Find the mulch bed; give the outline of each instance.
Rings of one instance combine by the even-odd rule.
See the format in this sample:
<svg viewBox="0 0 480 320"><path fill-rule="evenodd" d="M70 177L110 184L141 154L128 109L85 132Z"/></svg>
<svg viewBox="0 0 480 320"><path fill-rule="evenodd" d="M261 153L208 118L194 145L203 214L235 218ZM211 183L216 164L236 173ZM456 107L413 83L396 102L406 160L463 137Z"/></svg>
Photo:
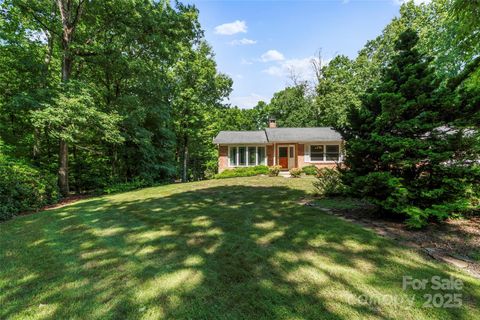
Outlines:
<svg viewBox="0 0 480 320"><path fill-rule="evenodd" d="M480 278L480 261L478 261L478 255L480 255L480 216L473 216L466 219L449 219L441 223L431 223L421 230L414 230L407 228L403 222L383 219L374 214L373 211L367 208L349 209L339 209L323 208L316 205L314 201L305 202L305 205L316 206L323 211L340 217L346 220L359 224L372 230L378 234L398 241L405 245L418 249L432 258L454 265L466 271L475 277ZM475 254L477 255L476 260L471 256Z"/></svg>
<svg viewBox="0 0 480 320"><path fill-rule="evenodd" d="M71 196L64 198L63 198L58 202L54 204L43 207L40 211L44 210L48 210L57 208L62 207L69 204L85 199L92 197L92 195L73 195L75 196Z"/></svg>

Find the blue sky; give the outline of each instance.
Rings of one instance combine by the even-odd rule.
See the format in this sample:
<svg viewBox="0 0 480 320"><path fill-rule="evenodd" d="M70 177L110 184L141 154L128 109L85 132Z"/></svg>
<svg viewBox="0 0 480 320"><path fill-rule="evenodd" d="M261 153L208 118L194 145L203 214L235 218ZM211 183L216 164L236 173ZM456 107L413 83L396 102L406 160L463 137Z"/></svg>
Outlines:
<svg viewBox="0 0 480 320"><path fill-rule="evenodd" d="M260 100L269 101L273 94L291 83L288 76L292 69L301 78L308 80L312 78L311 61L320 48L325 62L337 54L344 54L353 58L367 41L378 36L391 19L399 14L399 0L362 0L272 1L220 1L190 0L200 10L200 20L207 40L212 46L215 53L219 71L228 74L234 81L233 90L229 102L242 108L251 108Z"/></svg>

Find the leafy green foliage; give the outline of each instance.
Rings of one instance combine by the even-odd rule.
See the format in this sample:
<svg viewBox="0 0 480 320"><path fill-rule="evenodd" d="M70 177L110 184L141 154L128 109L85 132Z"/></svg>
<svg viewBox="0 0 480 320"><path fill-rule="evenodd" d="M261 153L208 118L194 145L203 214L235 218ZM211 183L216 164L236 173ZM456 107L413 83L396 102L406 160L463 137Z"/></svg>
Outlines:
<svg viewBox="0 0 480 320"><path fill-rule="evenodd" d="M141 180L152 182L168 181L180 174L185 166L188 179L202 178L207 163L216 157L211 140L218 130L215 126L217 110L221 109L221 101L229 92L232 80L217 72L212 49L205 43L198 19L198 11L194 6L164 1L69 1L67 7L75 31L67 47L62 41L62 23L59 6L67 1L25 0L0 1L0 137L10 146L9 156L26 160L52 174L59 172L59 140L68 144L67 173L71 188L78 193L100 189L112 184ZM68 81L64 77L64 57L69 58Z"/></svg>
<svg viewBox="0 0 480 320"><path fill-rule="evenodd" d="M345 190L345 186L343 185L340 173L338 170L329 168L320 168L316 176L316 180L313 184L315 188L318 195L324 197L333 197L343 195Z"/></svg>
<svg viewBox="0 0 480 320"><path fill-rule="evenodd" d="M359 94L365 90L361 85L364 81L361 77L356 76L358 67L355 63L346 56L338 55L325 66L321 70L321 78L316 88L317 94L315 104L317 110L316 115L318 125L325 126L340 126L345 124L347 120L346 114L347 109L352 106L359 107L360 103Z"/></svg>
<svg viewBox="0 0 480 320"><path fill-rule="evenodd" d="M212 140L214 131L207 126L216 119L212 116L222 108L222 101L231 92L232 80L225 75L217 73L216 66L211 48L206 42L203 41L193 48L186 48L181 52L181 56L169 75L175 85L172 100L173 107L175 111L173 115L177 140L177 153L180 154L181 164L179 170L182 174L182 180L185 181L202 177L205 169L204 164L214 157ZM201 164L196 168L197 163Z"/></svg>
<svg viewBox="0 0 480 320"><path fill-rule="evenodd" d="M277 125L280 127L310 127L315 125L315 118L312 113L313 109L313 98L306 83L302 83L297 85L286 88L274 94L274 95L269 104L265 106L265 113L276 118Z"/></svg>
<svg viewBox="0 0 480 320"><path fill-rule="evenodd" d="M118 125L121 119L116 112L106 113L102 112L95 106L95 102L92 94L82 83L71 81L67 85L51 103L46 104L41 110L32 111L31 121L36 128L48 134L51 138L62 139L71 143L77 143L83 140L97 138L96 142L102 142L113 144L117 144L124 141L118 129Z"/></svg>
<svg viewBox="0 0 480 320"><path fill-rule="evenodd" d="M269 169L268 167L263 165L258 165L260 166L244 167L240 167L232 169L228 169L223 171L220 173L215 175L214 178L216 179L220 179L236 177L244 177L260 175L265 175L269 174Z"/></svg>
<svg viewBox="0 0 480 320"><path fill-rule="evenodd" d="M59 196L56 180L54 175L46 174L31 166L19 161L15 161L5 156L0 153L0 221L9 219L19 213L36 210L48 204L56 202Z"/></svg>
<svg viewBox="0 0 480 320"><path fill-rule="evenodd" d="M318 170L316 166L314 165L307 165L309 166L304 166L302 169L303 173L305 173L307 175L316 175L318 172Z"/></svg>

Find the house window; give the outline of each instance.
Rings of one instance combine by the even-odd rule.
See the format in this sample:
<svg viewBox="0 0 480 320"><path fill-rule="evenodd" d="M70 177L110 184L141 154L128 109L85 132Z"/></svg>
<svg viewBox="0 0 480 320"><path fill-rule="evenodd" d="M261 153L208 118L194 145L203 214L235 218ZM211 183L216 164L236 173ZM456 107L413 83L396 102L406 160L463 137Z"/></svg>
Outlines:
<svg viewBox="0 0 480 320"><path fill-rule="evenodd" d="M238 147L238 155L239 153L238 159L239 157L238 164L240 166L245 166L246 164L246 147Z"/></svg>
<svg viewBox="0 0 480 320"><path fill-rule="evenodd" d="M265 165L266 163L266 147L262 146L230 146L228 154L229 158L228 162L230 167L242 166L246 166Z"/></svg>
<svg viewBox="0 0 480 320"><path fill-rule="evenodd" d="M289 148L289 156L290 158L294 158L294 148L295 147L291 146Z"/></svg>
<svg viewBox="0 0 480 320"><path fill-rule="evenodd" d="M338 161L339 159L340 153L339 146L337 145L326 145L326 151L325 155L326 161Z"/></svg>
<svg viewBox="0 0 480 320"><path fill-rule="evenodd" d="M229 165L232 166L236 166L237 164L237 147L230 147L229 156Z"/></svg>
<svg viewBox="0 0 480 320"><path fill-rule="evenodd" d="M256 164L256 155L257 157L256 151L256 147L248 147L248 165L251 166L255 166Z"/></svg>
<svg viewBox="0 0 480 320"><path fill-rule="evenodd" d="M311 145L310 148L310 153L311 161L324 161L324 146L322 145Z"/></svg>
<svg viewBox="0 0 480 320"><path fill-rule="evenodd" d="M259 147L257 148L258 152L258 165L264 165L266 164L265 159L265 147Z"/></svg>
<svg viewBox="0 0 480 320"><path fill-rule="evenodd" d="M315 162L336 161L341 161L340 146L338 145L310 145L310 161Z"/></svg>

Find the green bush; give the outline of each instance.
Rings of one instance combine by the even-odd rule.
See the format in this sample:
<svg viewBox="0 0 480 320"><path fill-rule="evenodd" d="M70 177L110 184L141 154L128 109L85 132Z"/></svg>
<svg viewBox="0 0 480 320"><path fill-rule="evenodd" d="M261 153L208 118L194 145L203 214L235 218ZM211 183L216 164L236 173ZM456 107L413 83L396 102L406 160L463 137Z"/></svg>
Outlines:
<svg viewBox="0 0 480 320"><path fill-rule="evenodd" d="M294 178L299 178L301 176L302 170L301 168L293 168L289 170L290 175Z"/></svg>
<svg viewBox="0 0 480 320"><path fill-rule="evenodd" d="M55 176L43 173L37 169L27 164L17 160L10 159L0 153L0 221L7 220L22 212L37 210L43 206L54 203L60 199Z"/></svg>
<svg viewBox="0 0 480 320"><path fill-rule="evenodd" d="M331 196L339 196L344 194L345 188L342 182L340 174L338 170L327 168L319 169L316 177L317 179L313 184L316 190L318 195L326 197Z"/></svg>
<svg viewBox="0 0 480 320"><path fill-rule="evenodd" d="M270 177L271 176L278 176L282 167L278 165L276 165L268 167Z"/></svg>
<svg viewBox="0 0 480 320"><path fill-rule="evenodd" d="M264 174L269 174L269 169L268 167L263 165L258 165L260 166L246 167L242 167L231 169L224 170L224 171L214 176L215 179L219 179L237 177L243 177L259 175Z"/></svg>
<svg viewBox="0 0 480 320"><path fill-rule="evenodd" d="M205 165L204 176L206 179L210 179L214 178L214 177L218 171L218 164L217 159L213 159L215 160L211 160L207 161Z"/></svg>
<svg viewBox="0 0 480 320"><path fill-rule="evenodd" d="M347 169L342 176L349 186L349 194L361 197L367 200L378 207L384 213L390 212L405 218L408 226L412 228L420 228L426 225L428 221L433 219L440 221L450 217L456 217L475 210L473 201L469 201L468 197L459 199L455 201L437 201L433 204L431 199L454 198L449 194L463 194L465 186L459 180L447 179L441 176L441 180L436 187L433 183L429 188L424 180L432 181L427 175L420 178L411 186L405 183L404 179L396 177L388 172L371 172L364 176L357 177L350 174Z"/></svg>
<svg viewBox="0 0 480 320"><path fill-rule="evenodd" d="M317 167L314 165L309 165L302 168L303 173L305 173L307 175L317 175L318 171Z"/></svg>

